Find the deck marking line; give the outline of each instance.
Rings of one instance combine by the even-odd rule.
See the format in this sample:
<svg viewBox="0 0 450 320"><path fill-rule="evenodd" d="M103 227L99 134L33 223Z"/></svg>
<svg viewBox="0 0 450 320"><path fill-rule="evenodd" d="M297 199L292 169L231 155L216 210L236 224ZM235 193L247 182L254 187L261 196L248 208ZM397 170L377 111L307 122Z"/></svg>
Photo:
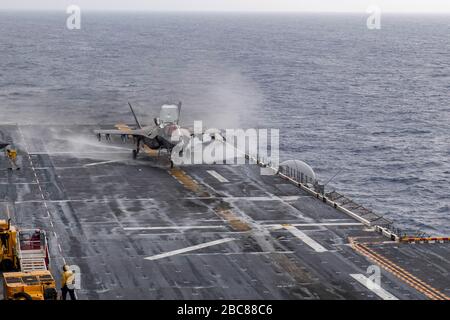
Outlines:
<svg viewBox="0 0 450 320"><path fill-rule="evenodd" d="M222 239L209 242L184 248L152 256L144 258L144 259L149 260L156 260L175 255L181 254L187 252L193 251L212 246L232 241L236 240L233 238L224 238L226 239Z"/></svg>
<svg viewBox="0 0 450 320"><path fill-rule="evenodd" d="M388 259L381 255L373 251L361 243L357 243L357 242L350 238L350 243L355 250L360 253L379 264L379 265L393 274L417 290L425 295L429 298L435 300L450 300L450 298L433 287L419 279L404 269L400 267Z"/></svg>
<svg viewBox="0 0 450 320"><path fill-rule="evenodd" d="M208 173L215 178L220 182L225 183L230 181L228 180L224 177L214 170L207 170Z"/></svg>
<svg viewBox="0 0 450 320"><path fill-rule="evenodd" d="M54 230L54 228L53 221L52 223L50 212L48 209L45 199L43 191L40 184L40 181L36 173L35 167L29 151L28 145L24 135L21 129L20 125L17 126L17 127L22 140L25 148L25 151L28 155L29 160L31 167L32 170L35 177L35 180L41 194L41 197L45 206L47 214L47 217L50 218L50 223ZM58 247L59 251L60 251L63 262L66 264L66 260L65 259L62 255L62 249L60 243L58 243L58 239L57 235L55 231L53 231Z"/></svg>
<svg viewBox="0 0 450 320"><path fill-rule="evenodd" d="M102 151L89 151L85 152L67 151L45 152L36 152L30 153L33 155L53 155L64 154L62 155L69 154L93 154L91 155L100 154L128 154L133 149L121 148L120 149L130 150L128 151Z"/></svg>
<svg viewBox="0 0 450 320"><path fill-rule="evenodd" d="M328 251L328 250L307 235L303 232L299 230L295 227L291 225L284 225L283 227L287 230L293 235L301 240L317 252L324 252Z"/></svg>
<svg viewBox="0 0 450 320"><path fill-rule="evenodd" d="M149 227L124 227L123 230L129 231L150 230L172 230L199 229L207 229L224 228L227 226L223 225L210 225L208 226L169 226Z"/></svg>
<svg viewBox="0 0 450 320"><path fill-rule="evenodd" d="M328 226L360 226L364 224L357 222L354 223L297 223L289 224L290 226L297 227L309 227ZM279 229L279 228L283 228L285 227L281 224L262 224L262 226L267 227L271 227Z"/></svg>
<svg viewBox="0 0 450 320"><path fill-rule="evenodd" d="M379 286L376 285L374 281L361 274L350 274L350 276L356 280L361 284L384 300L398 300L398 298L393 295ZM368 284L371 283L371 285Z"/></svg>
<svg viewBox="0 0 450 320"><path fill-rule="evenodd" d="M107 161L97 162L83 165L83 167L86 167L99 165L112 163L117 162L124 161L122 160L109 160Z"/></svg>

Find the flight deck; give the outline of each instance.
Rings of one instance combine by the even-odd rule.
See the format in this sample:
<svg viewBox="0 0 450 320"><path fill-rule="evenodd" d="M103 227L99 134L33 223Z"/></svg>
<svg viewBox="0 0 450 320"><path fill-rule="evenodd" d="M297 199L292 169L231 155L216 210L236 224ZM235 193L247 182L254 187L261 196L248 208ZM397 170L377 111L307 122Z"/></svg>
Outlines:
<svg viewBox="0 0 450 320"><path fill-rule="evenodd" d="M380 234L360 221L324 202L279 175L263 176L257 164L233 165L190 165L171 168L168 164L153 157L140 156L137 160L132 160L131 145L117 141L98 143L93 132L95 126L50 126L2 125L0 129L4 139L12 140L18 150L20 171L7 170L5 157L0 157L0 218L11 218L14 224L22 228L40 228L48 232L52 271L58 282L63 264L78 265L81 276L81 289L76 291L79 299L387 299L450 299L450 243L399 243ZM372 266L380 266L381 282L379 287L370 286Z"/></svg>

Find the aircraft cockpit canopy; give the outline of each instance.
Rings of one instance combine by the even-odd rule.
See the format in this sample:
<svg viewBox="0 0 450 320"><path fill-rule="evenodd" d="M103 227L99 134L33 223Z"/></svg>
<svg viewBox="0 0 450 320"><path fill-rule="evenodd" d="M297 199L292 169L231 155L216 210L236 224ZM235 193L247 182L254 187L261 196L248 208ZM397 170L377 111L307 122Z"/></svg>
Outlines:
<svg viewBox="0 0 450 320"><path fill-rule="evenodd" d="M159 118L161 123L178 123L179 117L179 106L175 105L164 105L161 107L160 116Z"/></svg>

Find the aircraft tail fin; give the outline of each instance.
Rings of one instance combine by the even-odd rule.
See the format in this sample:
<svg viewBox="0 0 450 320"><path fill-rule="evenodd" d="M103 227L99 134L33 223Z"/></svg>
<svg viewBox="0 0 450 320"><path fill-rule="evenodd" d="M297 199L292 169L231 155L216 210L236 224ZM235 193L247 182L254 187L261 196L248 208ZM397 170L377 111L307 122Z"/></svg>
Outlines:
<svg viewBox="0 0 450 320"><path fill-rule="evenodd" d="M142 129L142 127L138 120L136 115L131 104L130 103L129 101L128 104L133 115L136 123L139 129Z"/></svg>
<svg viewBox="0 0 450 320"><path fill-rule="evenodd" d="M183 102L179 101L178 106L178 114L177 125L179 122L181 114L181 109L182 103Z"/></svg>

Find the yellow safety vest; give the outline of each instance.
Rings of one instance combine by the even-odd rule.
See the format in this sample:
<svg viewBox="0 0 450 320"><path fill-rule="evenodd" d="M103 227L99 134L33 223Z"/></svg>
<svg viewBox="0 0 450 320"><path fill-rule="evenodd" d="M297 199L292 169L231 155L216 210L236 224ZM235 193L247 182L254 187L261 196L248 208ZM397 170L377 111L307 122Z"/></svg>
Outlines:
<svg viewBox="0 0 450 320"><path fill-rule="evenodd" d="M72 284L73 280L73 273L70 271L64 271L62 275L62 287L63 287L67 284Z"/></svg>
<svg viewBox="0 0 450 320"><path fill-rule="evenodd" d="M11 159L15 160L17 156L17 152L14 150L10 150L9 152L8 150L8 155Z"/></svg>

